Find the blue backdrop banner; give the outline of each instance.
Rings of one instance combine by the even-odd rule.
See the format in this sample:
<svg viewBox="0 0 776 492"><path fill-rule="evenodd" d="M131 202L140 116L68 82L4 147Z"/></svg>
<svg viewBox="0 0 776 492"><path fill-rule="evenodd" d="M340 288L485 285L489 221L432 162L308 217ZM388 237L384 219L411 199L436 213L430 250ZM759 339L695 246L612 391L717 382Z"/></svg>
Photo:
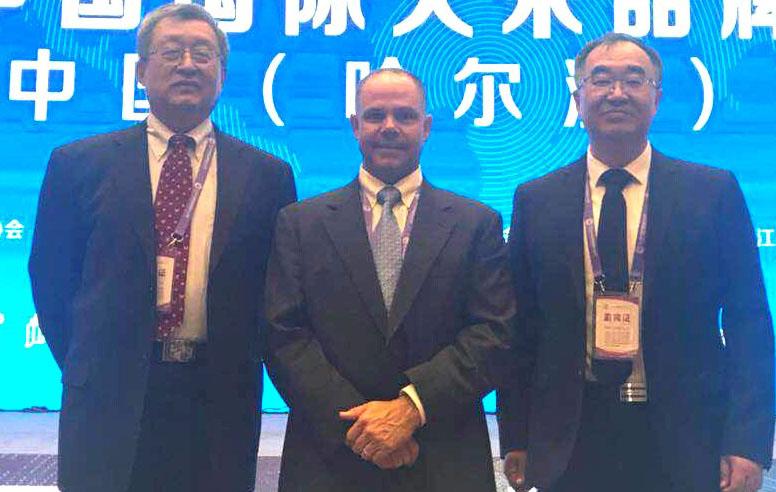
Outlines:
<svg viewBox="0 0 776 492"><path fill-rule="evenodd" d="M611 30L643 37L665 58L664 94L651 135L652 144L666 154L733 170L742 184L753 218L772 307L776 305L776 174L771 166L776 160L776 2L737 0L205 0L199 2L218 19L232 46L225 88L212 119L222 129L291 163L301 199L347 183L356 172L361 158L346 117L354 110L356 83L374 68L399 65L416 73L427 85L429 112L435 117L432 132L421 159L425 176L439 186L480 200L501 211L507 224L516 185L568 163L583 153L587 143L570 94L575 90L573 57L585 42ZM141 0L0 0L0 146L3 150L0 181L0 409L21 409L33 406L60 408L60 375L38 328L26 270L39 188L50 151L57 146L84 136L128 126L145 118L149 106L135 75L135 31L145 13L165 2ZM271 384L266 385L263 406L270 411L286 409ZM494 408L492 395L485 400L487 410Z"/></svg>

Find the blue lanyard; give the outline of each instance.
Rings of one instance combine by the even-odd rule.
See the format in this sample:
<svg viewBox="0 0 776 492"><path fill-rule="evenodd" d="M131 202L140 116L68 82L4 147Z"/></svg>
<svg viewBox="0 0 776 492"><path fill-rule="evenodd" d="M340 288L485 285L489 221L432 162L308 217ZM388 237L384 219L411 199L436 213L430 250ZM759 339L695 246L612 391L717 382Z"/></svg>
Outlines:
<svg viewBox="0 0 776 492"><path fill-rule="evenodd" d="M212 136L207 138L203 159L194 182L191 195L184 211L179 220L171 237L170 245L182 242L185 234L192 222L194 210L202 191L208 173L211 166L215 149L215 141Z"/></svg>

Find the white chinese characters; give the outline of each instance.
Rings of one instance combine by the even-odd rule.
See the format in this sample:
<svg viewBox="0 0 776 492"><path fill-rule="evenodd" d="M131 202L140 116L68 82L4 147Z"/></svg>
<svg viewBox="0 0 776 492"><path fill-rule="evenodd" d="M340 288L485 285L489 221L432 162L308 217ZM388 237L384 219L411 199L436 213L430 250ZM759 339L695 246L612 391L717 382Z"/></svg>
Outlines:
<svg viewBox="0 0 776 492"><path fill-rule="evenodd" d="M329 36L338 36L346 32L349 17L362 31L365 27L365 19L361 9L360 0L286 0L285 25L285 32L287 36L299 36L301 24L311 22L314 29L319 28L328 19L330 20L324 27L324 35Z"/></svg>
<svg viewBox="0 0 776 492"><path fill-rule="evenodd" d="M39 326L37 314L34 314L25 327L25 348L29 349L37 345L44 345L46 342Z"/></svg>
<svg viewBox="0 0 776 492"><path fill-rule="evenodd" d="M502 101L507 110L517 119L522 119L522 114L511 95L510 84L516 84L520 82L520 64L480 64L478 58L469 58L462 69L454 76L455 82L460 82L475 74L485 74L481 77L483 92L482 115L474 119L474 125L480 127L489 126L493 123L495 114L495 78L493 74L502 73L507 73L509 83L499 83L499 93ZM477 93L477 83L467 83L462 101L453 114L457 120L471 108Z"/></svg>
<svg viewBox="0 0 776 492"><path fill-rule="evenodd" d="M130 30L137 27L141 18L141 0L93 0L89 2L83 2L79 0L62 0L61 25L62 29L94 29L117 30Z"/></svg>
<svg viewBox="0 0 776 492"><path fill-rule="evenodd" d="M47 120L49 102L60 102L70 100L73 96L75 84L75 63L71 61L51 61L49 49L37 49L37 60L11 60L10 69L9 100L34 102L34 121L41 121ZM62 71L62 89L55 92L50 91L50 74L54 71ZM28 70L36 73L34 90L26 90L22 88L23 72Z"/></svg>
<svg viewBox="0 0 776 492"><path fill-rule="evenodd" d="M537 39L549 39L551 35L551 24L553 14L567 28L580 35L583 28L582 24L571 11L566 0L518 0L514 12L503 22L502 31L506 35L519 27L533 14L533 37Z"/></svg>
<svg viewBox="0 0 776 492"><path fill-rule="evenodd" d="M722 39L726 39L731 35L738 26L738 39L752 39L752 27L771 27L772 39L776 40L776 0L724 0L723 7L723 24L721 30Z"/></svg>

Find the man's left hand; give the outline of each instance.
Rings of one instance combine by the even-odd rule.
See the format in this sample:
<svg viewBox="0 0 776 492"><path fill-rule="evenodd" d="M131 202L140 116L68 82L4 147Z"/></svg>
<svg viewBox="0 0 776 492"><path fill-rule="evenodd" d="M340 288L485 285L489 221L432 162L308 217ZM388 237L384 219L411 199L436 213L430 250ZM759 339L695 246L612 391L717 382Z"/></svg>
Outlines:
<svg viewBox="0 0 776 492"><path fill-rule="evenodd" d="M420 426L421 420L419 412L409 397L403 395L393 400L387 401L371 401L339 413L340 418L344 420L355 421L347 433L346 438L347 445L357 454L368 460L378 453L393 453L406 444L411 438L415 430Z"/></svg>
<svg viewBox="0 0 776 492"><path fill-rule="evenodd" d="M760 465L746 458L730 455L726 455L721 458L720 465L720 488L721 492L755 492L761 488L763 471Z"/></svg>

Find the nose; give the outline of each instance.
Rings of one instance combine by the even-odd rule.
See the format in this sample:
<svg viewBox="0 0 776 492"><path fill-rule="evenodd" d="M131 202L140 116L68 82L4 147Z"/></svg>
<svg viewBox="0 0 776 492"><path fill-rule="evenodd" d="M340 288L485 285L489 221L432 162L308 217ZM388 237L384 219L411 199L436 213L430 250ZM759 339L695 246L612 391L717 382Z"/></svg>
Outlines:
<svg viewBox="0 0 776 492"><path fill-rule="evenodd" d="M621 98L627 95L625 90L624 81L620 80L614 80L612 85L608 93L608 97Z"/></svg>
<svg viewBox="0 0 776 492"><path fill-rule="evenodd" d="M192 70L196 69L196 65L193 60L190 50L187 48L181 53L181 57L176 68L184 70Z"/></svg>
<svg viewBox="0 0 776 492"><path fill-rule="evenodd" d="M389 137L393 137L398 136L399 132L393 115L389 114L385 116L381 130L381 132L385 136Z"/></svg>

